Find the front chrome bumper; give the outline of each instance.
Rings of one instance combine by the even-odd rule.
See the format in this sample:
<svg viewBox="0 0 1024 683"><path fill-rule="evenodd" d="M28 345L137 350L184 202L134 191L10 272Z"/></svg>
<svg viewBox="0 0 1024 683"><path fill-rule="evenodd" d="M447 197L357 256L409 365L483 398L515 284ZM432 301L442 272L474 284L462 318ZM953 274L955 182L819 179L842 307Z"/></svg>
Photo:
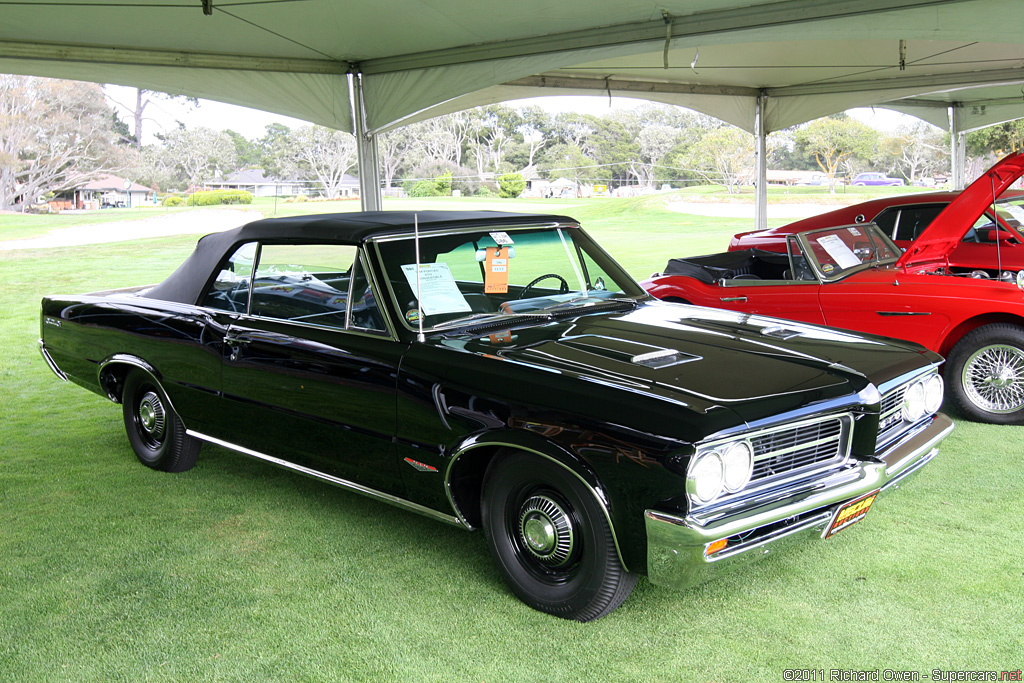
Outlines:
<svg viewBox="0 0 1024 683"><path fill-rule="evenodd" d="M684 517L655 510L645 510L648 551L648 575L651 582L665 587L682 589L696 585L750 559L762 556L785 541L804 539L813 534L820 538L838 506L877 489L882 496L896 489L938 454L938 445L953 429L953 421L940 412L930 425L878 455L876 461L861 461L855 466L837 471L782 499L757 503L737 511L703 517L688 515ZM728 546L707 556L706 551L710 543L729 538Z"/></svg>

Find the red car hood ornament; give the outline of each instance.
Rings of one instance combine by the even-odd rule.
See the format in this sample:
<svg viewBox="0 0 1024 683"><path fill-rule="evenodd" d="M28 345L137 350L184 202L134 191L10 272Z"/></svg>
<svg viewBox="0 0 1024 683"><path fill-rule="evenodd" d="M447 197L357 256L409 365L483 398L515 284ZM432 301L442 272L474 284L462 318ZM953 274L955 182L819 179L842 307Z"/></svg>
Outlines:
<svg viewBox="0 0 1024 683"><path fill-rule="evenodd" d="M897 267L907 269L927 264L944 264L950 253L985 211L1002 193L1024 174L1024 151L1012 153L999 161L961 192L935 219L912 244L896 263Z"/></svg>

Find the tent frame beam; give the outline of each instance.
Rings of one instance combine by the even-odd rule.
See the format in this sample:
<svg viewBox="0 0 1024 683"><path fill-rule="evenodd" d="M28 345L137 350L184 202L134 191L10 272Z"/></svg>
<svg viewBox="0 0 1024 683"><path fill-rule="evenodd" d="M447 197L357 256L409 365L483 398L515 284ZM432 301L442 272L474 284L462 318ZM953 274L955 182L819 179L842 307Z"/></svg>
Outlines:
<svg viewBox="0 0 1024 683"><path fill-rule="evenodd" d="M666 24L662 18L652 20L494 42L366 60L359 64L359 71L368 75L457 65L564 52L583 49L649 43L664 43L666 39L695 38L759 29L874 14L884 12L962 3L971 0L829 0L783 0L746 9L740 13L734 9L714 10L675 17L666 36Z"/></svg>
<svg viewBox="0 0 1024 683"><path fill-rule="evenodd" d="M382 211L382 195L379 170L377 136L366 128L366 112L362 79L359 74L349 74L348 83L353 110L352 117L357 148L357 160L359 173L360 199L362 211Z"/></svg>
<svg viewBox="0 0 1024 683"><path fill-rule="evenodd" d="M765 123L764 111L767 103L767 94L762 90L757 97L755 111L755 161L756 167L755 190L756 194L755 205L755 229L762 230L767 228L767 146L766 141L768 132Z"/></svg>
<svg viewBox="0 0 1024 683"><path fill-rule="evenodd" d="M350 72L351 66L350 62L320 59L272 58L255 55L245 55L118 48L98 46L0 41L0 58L160 67L214 69L223 70L342 75Z"/></svg>

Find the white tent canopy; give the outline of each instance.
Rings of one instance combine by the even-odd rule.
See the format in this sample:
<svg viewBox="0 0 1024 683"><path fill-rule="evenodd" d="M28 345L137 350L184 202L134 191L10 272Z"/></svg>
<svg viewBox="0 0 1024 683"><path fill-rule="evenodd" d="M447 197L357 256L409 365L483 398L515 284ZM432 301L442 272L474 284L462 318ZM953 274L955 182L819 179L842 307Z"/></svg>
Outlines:
<svg viewBox="0 0 1024 683"><path fill-rule="evenodd" d="M408 122L487 103L546 94L603 94L636 97L690 107L760 135L852 107L881 104L945 125L948 107L959 110L959 129L1023 116L1024 17L1016 0L667 0L656 5L615 0L552 3L548 0L521 0L513 4L476 0L388 0L336 2L332 0L137 0L131 4L88 0L0 0L0 71L123 84L212 99L270 111L356 133L361 142L364 205L379 206L373 135Z"/></svg>

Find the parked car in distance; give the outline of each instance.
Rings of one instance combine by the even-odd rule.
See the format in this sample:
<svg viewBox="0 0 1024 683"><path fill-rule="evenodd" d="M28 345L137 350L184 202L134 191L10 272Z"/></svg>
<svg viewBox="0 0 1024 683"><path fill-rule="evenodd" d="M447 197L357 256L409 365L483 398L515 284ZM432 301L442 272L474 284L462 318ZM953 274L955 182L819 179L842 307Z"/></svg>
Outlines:
<svg viewBox="0 0 1024 683"><path fill-rule="evenodd" d="M967 274L978 277L1000 277L1004 272L1024 269L1024 191L1007 189L994 199L988 174L972 182L968 205L962 205L956 217L946 217L964 224L963 236L951 247L945 264L951 272ZM731 239L728 249L734 251L753 248L786 253L787 236L822 228L873 222L902 249L907 249L962 192L956 191L899 195L870 200L799 220L777 228L739 233ZM1017 173L1021 162L1017 155L1010 155L993 166L989 173Z"/></svg>
<svg viewBox="0 0 1024 683"><path fill-rule="evenodd" d="M823 186L828 185L829 179L827 174L821 173L814 173L809 176L795 183L794 186Z"/></svg>
<svg viewBox="0 0 1024 683"><path fill-rule="evenodd" d="M1024 424L1024 276L1024 272L1002 273L997 280L951 268L950 256L985 208L978 194L999 195L1024 172L1024 154L1017 154L1000 162L954 199L904 253L873 223L807 230L786 236L787 253L751 249L670 261L663 274L643 282L644 287L660 298L827 325L833 327L891 336L916 342L947 357L943 370L949 399L971 419L999 424Z"/></svg>
<svg viewBox="0 0 1024 683"><path fill-rule="evenodd" d="M129 442L141 463L177 473L194 466L202 443L215 444L467 529L482 529L498 569L514 594L539 611L583 621L601 617L625 600L641 572L661 586L685 588L763 554L783 539L828 538L862 519L877 496L894 490L933 459L953 423L939 411L942 395L938 355L912 344L706 308L683 307L654 300L568 216L493 213L377 212L271 219L205 237L179 269L157 286L42 299L40 349L55 374L120 404Z"/></svg>
<svg viewBox="0 0 1024 683"><path fill-rule="evenodd" d="M892 178L887 176L883 173L875 172L864 172L856 175L849 183L853 186L901 186L905 184L901 178Z"/></svg>

